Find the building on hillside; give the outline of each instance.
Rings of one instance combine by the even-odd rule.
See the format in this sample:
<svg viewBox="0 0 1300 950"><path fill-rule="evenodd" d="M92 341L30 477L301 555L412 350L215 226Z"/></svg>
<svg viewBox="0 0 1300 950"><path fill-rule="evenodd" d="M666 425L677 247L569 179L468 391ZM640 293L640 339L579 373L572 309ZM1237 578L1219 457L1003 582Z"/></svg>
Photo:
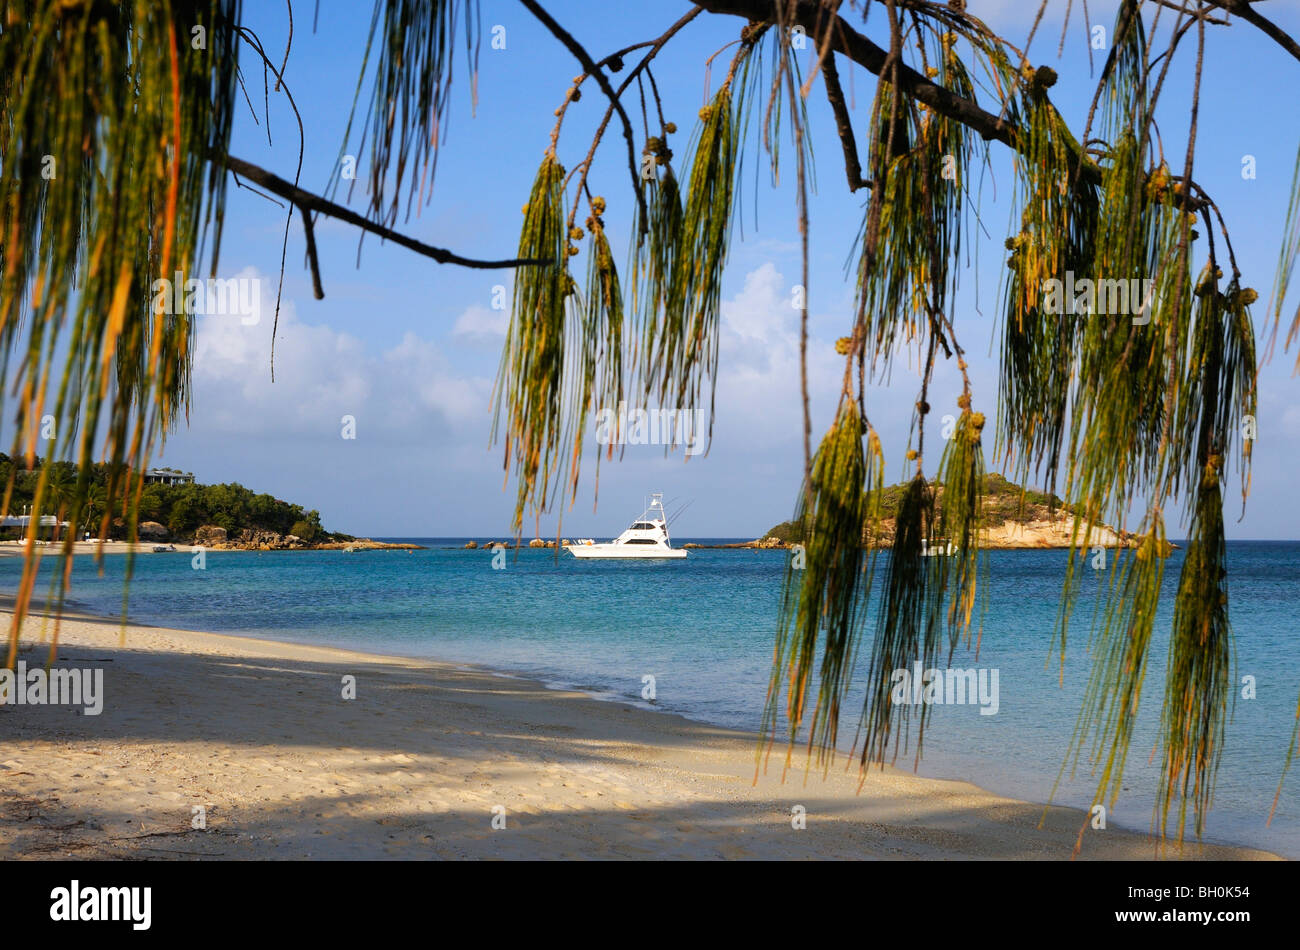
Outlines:
<svg viewBox="0 0 1300 950"><path fill-rule="evenodd" d="M25 515L9 515L0 520L0 540L19 540L27 537L31 532L31 516ZM35 535L39 539L58 540L66 529L71 527L67 521L59 521L55 515L43 515L39 520Z"/></svg>
<svg viewBox="0 0 1300 950"><path fill-rule="evenodd" d="M149 469L144 476L145 484L163 484L168 485L191 484L195 481L194 473L184 473L170 469Z"/></svg>

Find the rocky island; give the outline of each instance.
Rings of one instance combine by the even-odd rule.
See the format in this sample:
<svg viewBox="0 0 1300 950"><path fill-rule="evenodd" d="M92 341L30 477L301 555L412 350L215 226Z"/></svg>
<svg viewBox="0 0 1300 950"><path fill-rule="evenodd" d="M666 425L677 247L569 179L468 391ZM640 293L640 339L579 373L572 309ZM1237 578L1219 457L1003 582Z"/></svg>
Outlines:
<svg viewBox="0 0 1300 950"><path fill-rule="evenodd" d="M980 542L986 549L1035 549L1068 548L1070 543L1076 511L1057 496L1016 485L1001 475L994 473L986 476L983 500L984 526ZM685 548L724 548L783 549L803 542L803 526L793 521L779 523L755 541L718 545L684 544ZM1095 527L1083 547L1134 547L1136 542L1132 534L1103 525ZM876 535L869 537L864 526L864 547L887 547L893 545L895 517L883 517ZM896 511L906 485L901 483L884 489L880 502L883 513ZM935 483L936 505L942 507L943 485Z"/></svg>

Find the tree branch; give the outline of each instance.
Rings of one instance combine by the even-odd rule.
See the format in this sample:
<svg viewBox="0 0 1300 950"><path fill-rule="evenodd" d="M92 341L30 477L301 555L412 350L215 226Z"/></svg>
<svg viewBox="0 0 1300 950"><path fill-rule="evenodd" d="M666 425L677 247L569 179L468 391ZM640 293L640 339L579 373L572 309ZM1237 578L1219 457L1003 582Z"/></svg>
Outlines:
<svg viewBox="0 0 1300 950"><path fill-rule="evenodd" d="M1300 44L1286 32L1254 9L1247 0L1209 0L1213 5L1241 18L1255 26L1275 41L1294 58L1300 61Z"/></svg>
<svg viewBox="0 0 1300 950"><path fill-rule="evenodd" d="M827 99L833 111L844 154L846 175L851 193L861 187L872 187L871 182L862 178L861 169L855 137L840 81L834 53L828 52L822 62L822 73L825 86Z"/></svg>
<svg viewBox="0 0 1300 950"><path fill-rule="evenodd" d="M301 204L296 205L301 213L306 244L306 250L313 281L313 290L315 298L319 300L324 298L324 293L320 273L313 223L310 211Z"/></svg>
<svg viewBox="0 0 1300 950"><path fill-rule="evenodd" d="M981 108L977 103L959 96L900 62L898 66L898 85L906 95L923 103L940 114L961 122L988 140L995 139L1009 145L1016 146L1017 130L1014 124ZM813 0L796 0L786 20L789 24L803 26L810 36L820 36L822 30L831 30L830 47L878 76L885 67L888 54L885 50L855 30L842 17L836 16L828 25L823 5ZM778 22L777 0L700 0L699 5L709 12L734 15L764 22Z"/></svg>
<svg viewBox="0 0 1300 950"><path fill-rule="evenodd" d="M550 264L547 259L523 259L483 260L464 257L448 250L430 245L385 227L347 208L298 187L261 167L230 155L225 155L217 158L228 170L259 185L266 190L285 198L299 208L306 220L308 212L313 211L345 222L441 263L480 269L493 269ZM306 224L310 256L315 243L310 226ZM323 297L316 268L313 268L318 299Z"/></svg>
<svg viewBox="0 0 1300 950"><path fill-rule="evenodd" d="M643 220L649 220L642 187L638 176L633 129L630 120L608 78L581 44L570 34L535 0L520 0L523 4L579 61L585 71L595 79L618 113L623 124L628 153L629 169Z"/></svg>
<svg viewBox="0 0 1300 950"><path fill-rule="evenodd" d="M696 6L686 13L656 40L624 49L600 62L604 63L616 58L622 69L622 55L628 50L648 45L651 47L644 57L632 68L616 92L619 97L649 64L670 39L701 12L701 8ZM581 170L575 194L575 200L571 206L567 224L568 230L573 228L578 208L577 197L585 188L595 153L600 143L617 104L617 100L610 103L594 136L589 151L584 159L573 171ZM638 195L642 189L638 181ZM570 103L571 99L566 101L564 108Z"/></svg>
<svg viewBox="0 0 1300 950"><path fill-rule="evenodd" d="M710 13L733 15L761 22L783 22L804 27L810 36L820 36L822 30L830 30L830 47L879 77L889 66L889 54L878 45L856 31L841 17L837 16L827 24L824 4L818 0L788 0L788 9L779 12L776 5L786 0L698 0L698 5ZM997 140L1019 151L1023 148L1022 138L1016 124L984 109L975 101L956 95L900 61L890 74L891 81L896 74L899 91L939 114L964 124L986 140ZM1101 170L1081 153L1071 158L1078 163L1076 182L1097 186L1101 184ZM1203 203L1189 194L1175 196L1172 200L1186 211L1199 210ZM1241 3L1245 0L1216 0L1221 4Z"/></svg>

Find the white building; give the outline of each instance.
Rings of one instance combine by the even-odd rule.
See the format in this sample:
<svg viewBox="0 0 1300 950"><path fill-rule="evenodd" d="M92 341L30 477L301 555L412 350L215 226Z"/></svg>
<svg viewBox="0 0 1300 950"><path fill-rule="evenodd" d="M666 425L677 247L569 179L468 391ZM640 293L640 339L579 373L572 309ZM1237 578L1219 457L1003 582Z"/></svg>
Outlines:
<svg viewBox="0 0 1300 950"><path fill-rule="evenodd" d="M183 473L166 469L149 469L143 477L146 484L154 483L167 485L188 484L195 482L195 476L191 473Z"/></svg>
<svg viewBox="0 0 1300 950"><path fill-rule="evenodd" d="M27 537L31 520L31 515L9 515L0 520L0 533L9 534L5 529L16 529L14 533L18 537ZM70 527L69 522L59 521L55 515L42 515L39 521L37 537L54 537L56 528L65 530Z"/></svg>

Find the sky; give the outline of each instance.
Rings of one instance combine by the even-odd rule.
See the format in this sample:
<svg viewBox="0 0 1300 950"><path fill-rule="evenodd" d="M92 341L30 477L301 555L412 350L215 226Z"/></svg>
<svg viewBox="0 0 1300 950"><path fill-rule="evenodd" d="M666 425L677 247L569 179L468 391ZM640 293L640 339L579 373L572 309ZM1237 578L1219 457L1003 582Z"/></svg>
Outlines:
<svg viewBox="0 0 1300 950"><path fill-rule="evenodd" d="M271 382L271 335L286 210L231 184L219 275L262 279L259 322L212 314L199 319L192 408L155 463L194 472L200 482L234 482L319 510L326 528L364 536L507 536L515 503L500 444L491 444L492 394L509 314L492 307L512 273L445 266L327 219L315 225L325 298L314 300L300 223L290 224ZM590 451L575 500L525 525L525 535L571 537L613 537L640 511L650 490L687 508L673 525L676 537L754 537L791 515L802 471L798 312L791 299L801 274L792 148L785 148L778 182L751 137L723 293L713 442L707 455L665 454L663 446L627 446L622 458L601 465L597 490ZM433 189L398 230L467 256L498 259L514 256L523 205L549 139L556 109L581 67L518 3L485 0L475 97L461 47ZM1256 332L1268 338L1262 303L1271 292L1300 131L1294 97L1300 66L1246 23L1208 29L1195 176L1222 208L1247 284L1260 290ZM852 329L851 249L864 215L865 192L849 193L833 123L818 81L808 101L817 190L810 201L809 366L814 442L830 423L843 365L832 346ZM335 176L372 12L368 3L321 0L314 30L312 3L298 3L285 78L303 119L302 187L323 194ZM1008 149L994 144L989 169L966 185L978 207L952 317L970 359L975 409L996 414L999 289L1012 213ZM1300 511L1292 490L1300 460L1300 381L1292 374L1297 354L1279 348L1262 370L1253 481L1244 517L1229 519L1229 538L1300 538ZM699 108L725 72L729 50L708 71L705 60L739 35L740 20L701 14L660 53L654 73L668 118L680 127L672 143L681 170ZM231 153L292 180L299 153L298 125L283 96L271 91L265 117L260 64L246 47L240 60L252 105L237 118ZM596 57L657 36L690 5L553 1L547 7ZM1058 58L1064 2L1054 0L1029 53L1061 74L1052 96L1074 131L1081 128L1095 84L1078 4ZM919 386L915 363L900 355L890 378L869 387L866 407L886 450L887 482L905 478L904 454ZM633 201L622 137L615 128L598 151L590 187L607 199L606 223L619 262L625 261ZM1157 116L1161 140L1176 172L1185 152L1195 37L1180 46ZM584 157L606 102L590 83L565 122L559 159L569 169ZM1022 46L1038 3L970 0L969 10ZM278 63L289 31L284 4L245 3L246 22ZM840 60L861 149L875 77ZM940 361L930 395L937 415L955 411L960 384L954 363ZM1284 28L1300 35L1300 1L1276 0L1260 7ZM1089 3L1093 24L1113 25L1115 3ZM887 47L884 18L873 15L859 30ZM358 180L351 206L362 210L364 181ZM1253 156L1254 178L1242 177L1244 157ZM345 415L353 418L355 438L343 438Z"/></svg>

